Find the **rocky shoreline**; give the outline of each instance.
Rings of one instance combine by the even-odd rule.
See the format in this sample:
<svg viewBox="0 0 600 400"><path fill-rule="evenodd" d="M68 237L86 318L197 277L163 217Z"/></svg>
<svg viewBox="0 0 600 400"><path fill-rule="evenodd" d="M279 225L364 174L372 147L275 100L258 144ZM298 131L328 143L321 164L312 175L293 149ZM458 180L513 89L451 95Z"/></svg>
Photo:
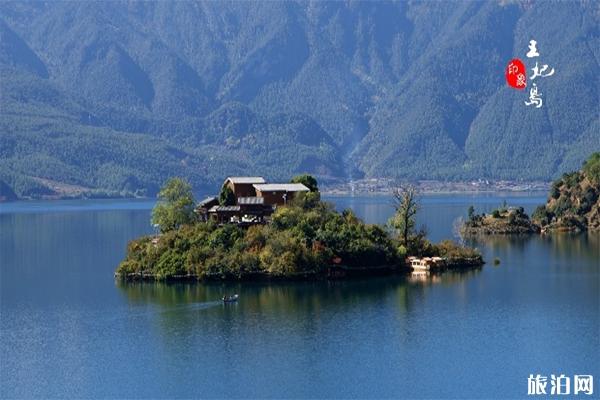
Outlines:
<svg viewBox="0 0 600 400"><path fill-rule="evenodd" d="M592 154L583 165L581 170L565 174L552 184L546 204L538 206L530 218L524 211L522 207L509 207L505 204L489 214L475 214L473 207L469 207L468 220L461 224L459 231L463 236L549 233L554 232L569 232L600 231L600 152Z"/></svg>
<svg viewBox="0 0 600 400"><path fill-rule="evenodd" d="M323 271L289 273L284 276L270 274L266 272L256 272L243 275L221 274L187 274L171 275L165 278L150 271L123 273L118 271L114 273L115 279L127 282L154 282L158 281L177 282L218 281L304 281L349 279L391 275L408 275L416 270L405 264L399 265L389 265L362 267L332 266ZM443 267L430 270L434 274L448 271L464 271L482 267L485 263L481 256L466 258L452 258L445 260Z"/></svg>

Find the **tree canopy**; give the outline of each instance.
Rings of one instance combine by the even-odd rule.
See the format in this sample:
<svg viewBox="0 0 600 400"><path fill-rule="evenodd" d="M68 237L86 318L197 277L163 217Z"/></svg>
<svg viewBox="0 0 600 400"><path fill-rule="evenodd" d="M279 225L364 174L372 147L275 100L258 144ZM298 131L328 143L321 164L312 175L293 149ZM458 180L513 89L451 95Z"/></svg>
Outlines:
<svg viewBox="0 0 600 400"><path fill-rule="evenodd" d="M298 175L291 179L290 183L299 183L303 184L308 188L309 188L311 192L319 192L317 180L312 175L306 174L301 174L303 175Z"/></svg>
<svg viewBox="0 0 600 400"><path fill-rule="evenodd" d="M195 202L191 185L185 180L181 178L170 178L163 186L158 194L159 201L152 211L152 224L157 225L162 232L164 232L176 229L183 225L192 223L196 220L194 210Z"/></svg>
<svg viewBox="0 0 600 400"><path fill-rule="evenodd" d="M395 213L390 220L389 223L393 228L399 232L403 245L407 245L410 237L415 231L415 220L416 214L419 208L418 199L418 192L415 186L407 186L396 188L393 193Z"/></svg>
<svg viewBox="0 0 600 400"><path fill-rule="evenodd" d="M600 183L600 152L595 152L585 161L583 167L583 171L588 178L595 183Z"/></svg>
<svg viewBox="0 0 600 400"><path fill-rule="evenodd" d="M225 185L221 188L221 191L219 195L219 204L222 206L231 206L236 204L236 197L233 191L229 186Z"/></svg>

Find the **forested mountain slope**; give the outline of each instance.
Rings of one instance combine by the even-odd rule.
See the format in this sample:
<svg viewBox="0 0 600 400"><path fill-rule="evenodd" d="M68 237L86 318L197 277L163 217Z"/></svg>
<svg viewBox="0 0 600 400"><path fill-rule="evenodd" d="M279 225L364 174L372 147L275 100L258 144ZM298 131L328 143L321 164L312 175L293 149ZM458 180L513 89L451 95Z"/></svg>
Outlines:
<svg viewBox="0 0 600 400"><path fill-rule="evenodd" d="M285 179L299 171L318 175L322 180L379 177L406 179L550 179L577 168L593 150L600 150L599 98L600 8L597 2L497 2L0 2L0 189L24 197L51 193L59 185L132 193L153 193L169 175L187 176L196 187L214 184L225 175L260 174L272 179ZM523 105L528 93L506 87L503 70L511 58L525 59L529 39L537 40L541 61L556 69L556 74L539 82L545 104L540 110Z"/></svg>

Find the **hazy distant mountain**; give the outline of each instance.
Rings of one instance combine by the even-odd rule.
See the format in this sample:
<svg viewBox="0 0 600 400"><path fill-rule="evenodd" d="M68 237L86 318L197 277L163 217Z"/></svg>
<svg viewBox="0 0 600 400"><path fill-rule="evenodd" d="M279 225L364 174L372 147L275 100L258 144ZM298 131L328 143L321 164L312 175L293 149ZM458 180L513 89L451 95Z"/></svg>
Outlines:
<svg viewBox="0 0 600 400"><path fill-rule="evenodd" d="M2 2L0 6L0 179L19 196L51 193L53 184L121 191L154 191L168 175L186 175L196 186L212 184L227 175L258 174L274 179L285 179L297 172L310 172L322 178L393 177L403 179L550 179L565 171L577 169L592 151L600 149L599 95L600 3L592 1L551 3L530 1L466 2ZM515 56L530 62L525 56L530 38L537 40L541 61L556 69L554 76L537 79L545 102L541 110L523 105L528 93L506 87L503 68Z"/></svg>

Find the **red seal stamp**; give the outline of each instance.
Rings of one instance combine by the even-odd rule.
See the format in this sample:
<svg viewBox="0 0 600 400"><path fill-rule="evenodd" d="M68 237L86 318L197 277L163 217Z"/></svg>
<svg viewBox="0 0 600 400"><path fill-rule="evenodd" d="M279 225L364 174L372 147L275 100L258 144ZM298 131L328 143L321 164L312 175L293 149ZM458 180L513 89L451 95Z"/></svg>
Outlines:
<svg viewBox="0 0 600 400"><path fill-rule="evenodd" d="M506 68L505 74L506 80L508 85L516 89L523 90L527 85L527 78L525 66L523 62L519 59L512 59L508 64Z"/></svg>

